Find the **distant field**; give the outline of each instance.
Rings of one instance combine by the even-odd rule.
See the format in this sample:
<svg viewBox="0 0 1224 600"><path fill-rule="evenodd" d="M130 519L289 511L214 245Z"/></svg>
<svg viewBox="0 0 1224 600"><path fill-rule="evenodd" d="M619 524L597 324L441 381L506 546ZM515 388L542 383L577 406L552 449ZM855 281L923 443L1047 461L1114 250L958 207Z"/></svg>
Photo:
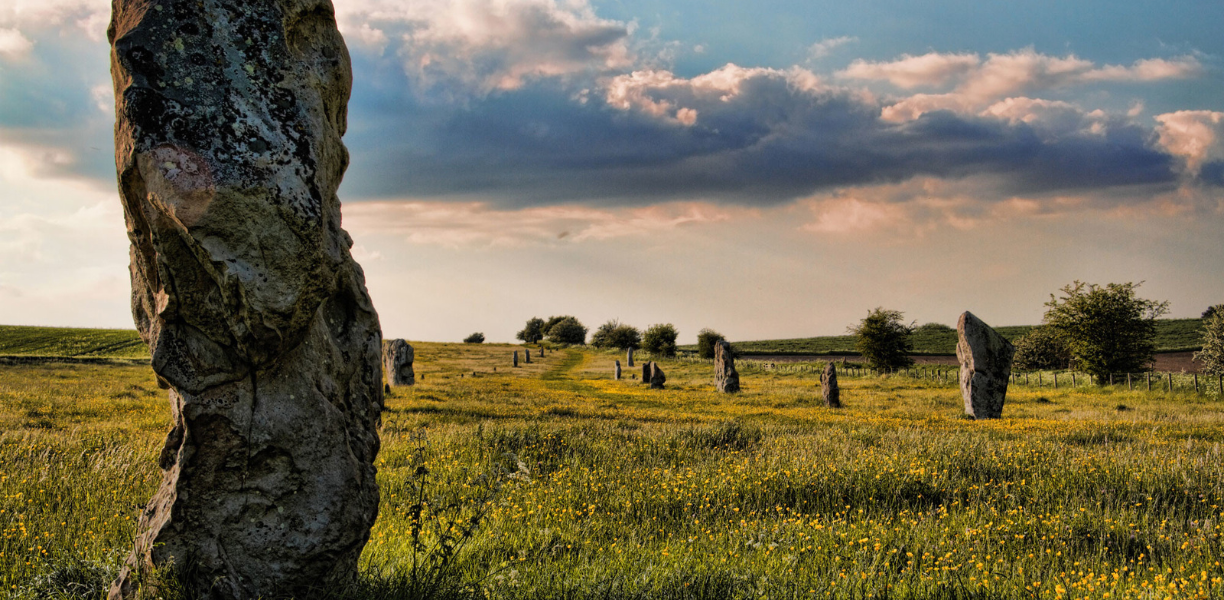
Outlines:
<svg viewBox="0 0 1224 600"><path fill-rule="evenodd" d="M735 341L734 346L741 355L825 354L856 354L853 335L773 340L747 341ZM1181 352L1201 349L1202 322L1197 318L1185 319L1166 319L1157 321L1157 344L1160 352ZM918 331L913 336L914 355L955 355L956 331ZM1033 325L996 327L999 333L1010 340L1018 339L1033 329ZM680 346L681 350L696 351L696 345Z"/></svg>
<svg viewBox="0 0 1224 600"><path fill-rule="evenodd" d="M0 325L0 356L35 356L89 358L149 358L147 349L135 330L38 327Z"/></svg>

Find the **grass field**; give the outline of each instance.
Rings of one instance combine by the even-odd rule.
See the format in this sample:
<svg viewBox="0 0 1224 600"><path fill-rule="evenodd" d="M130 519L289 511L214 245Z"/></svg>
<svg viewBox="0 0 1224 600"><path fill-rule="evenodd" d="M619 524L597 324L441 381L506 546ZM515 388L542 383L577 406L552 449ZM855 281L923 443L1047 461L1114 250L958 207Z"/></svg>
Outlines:
<svg viewBox="0 0 1224 600"><path fill-rule="evenodd" d="M713 394L711 364L695 360L662 361L669 387L662 392L610 377L613 354L563 349L516 370L508 367L511 345L416 344L418 386L393 389L384 419L379 467L382 504L358 583L337 595L358 598L410 598L412 506L415 467L426 463L436 507L456 503L452 518L487 511L482 528L458 556L449 580L465 583L474 598L1224 598L1224 459L1224 406L1217 394L1128 392L1120 389L1012 387L1002 421L966 421L955 384L904 377L842 377L844 410L828 410L819 403L814 363L767 371L747 360L742 364L743 394ZM16 598L100 598L130 545L136 516L158 483L156 459L169 411L147 365L0 365L0 589ZM499 489L478 482L479 473L510 473ZM436 535L439 521L426 522L425 541Z"/></svg>
<svg viewBox="0 0 1224 600"><path fill-rule="evenodd" d="M0 356L45 356L83 358L149 358L149 352L135 330L38 327L0 325Z"/></svg>
<svg viewBox="0 0 1224 600"><path fill-rule="evenodd" d="M831 354L855 354L855 337L849 335L776 340L746 341L734 341L735 350L744 355ZM1201 349L1202 319L1158 319L1156 341L1159 352L1197 351ZM917 331L911 338L915 355L954 355L958 335L954 331ZM1001 335L1010 340L1018 339L1032 330L1035 326L1026 325L1022 326L1001 326L995 328ZM696 345L681 346L681 350L696 351Z"/></svg>

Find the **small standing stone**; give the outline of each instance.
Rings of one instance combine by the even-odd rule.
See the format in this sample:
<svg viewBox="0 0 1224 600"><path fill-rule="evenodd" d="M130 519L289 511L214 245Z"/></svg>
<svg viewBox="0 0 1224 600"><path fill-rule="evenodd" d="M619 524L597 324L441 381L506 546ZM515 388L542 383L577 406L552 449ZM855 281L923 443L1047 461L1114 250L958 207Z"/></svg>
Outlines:
<svg viewBox="0 0 1224 600"><path fill-rule="evenodd" d="M414 359L414 348L401 338L383 341L383 366L390 384L398 386L415 384L415 376L413 367Z"/></svg>
<svg viewBox="0 0 1224 600"><path fill-rule="evenodd" d="M833 361L827 363L820 377L823 398L827 407L834 408L841 408L839 386L838 386L836 370Z"/></svg>
<svg viewBox="0 0 1224 600"><path fill-rule="evenodd" d="M1011 367L1015 349L1012 344L975 316L966 311L959 317L957 328L958 335L957 356L961 366L959 380L965 407L965 413L977 419L1000 418L1011 373Z"/></svg>
<svg viewBox="0 0 1224 600"><path fill-rule="evenodd" d="M519 354L517 350L513 352L513 367L518 367L519 365Z"/></svg>
<svg viewBox="0 0 1224 600"><path fill-rule="evenodd" d="M649 363L651 373L650 378L650 385L651 389L664 389L664 385L666 381L666 377L663 371L656 362L652 362Z"/></svg>
<svg viewBox="0 0 1224 600"><path fill-rule="evenodd" d="M523 351L525 362L527 364L531 364L531 354L530 349L524 349L524 353Z"/></svg>
<svg viewBox="0 0 1224 600"><path fill-rule="evenodd" d="M634 348L628 348L627 353L627 366L632 367L634 366L633 356L634 354Z"/></svg>
<svg viewBox="0 0 1224 600"><path fill-rule="evenodd" d="M544 348L541 346L539 349L539 357L544 357L545 353Z"/></svg>
<svg viewBox="0 0 1224 600"><path fill-rule="evenodd" d="M734 364L734 360L730 344L724 340L718 340L715 345L715 356L714 360L717 391L723 393L734 393L740 391L739 376Z"/></svg>
<svg viewBox="0 0 1224 600"><path fill-rule="evenodd" d="M622 376L622 370L620 361L616 359L614 370L614 380L620 380Z"/></svg>

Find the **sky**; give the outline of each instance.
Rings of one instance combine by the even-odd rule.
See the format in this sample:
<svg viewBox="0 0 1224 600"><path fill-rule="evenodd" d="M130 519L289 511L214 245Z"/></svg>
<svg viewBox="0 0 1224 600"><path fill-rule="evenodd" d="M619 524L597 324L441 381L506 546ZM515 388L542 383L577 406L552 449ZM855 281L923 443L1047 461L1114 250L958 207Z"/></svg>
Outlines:
<svg viewBox="0 0 1224 600"><path fill-rule="evenodd" d="M335 0L337 20L351 53L355 78L345 142L353 158L340 191L344 217L387 337L453 342L479 330L491 341L509 341L531 316L575 315L591 329L612 318L637 326L673 322L685 344L706 326L737 340L839 335L877 305L901 311L909 321L953 324L964 309L995 325L1037 324L1051 295L1070 282L1143 282L1139 295L1170 302L1171 317L1193 317L1224 300L1224 36L1224 5L1217 0L995 2L871 0L865 2L673 0ZM0 8L0 323L130 328L127 238L116 190L112 135L114 107L105 34L109 0L7 0Z"/></svg>

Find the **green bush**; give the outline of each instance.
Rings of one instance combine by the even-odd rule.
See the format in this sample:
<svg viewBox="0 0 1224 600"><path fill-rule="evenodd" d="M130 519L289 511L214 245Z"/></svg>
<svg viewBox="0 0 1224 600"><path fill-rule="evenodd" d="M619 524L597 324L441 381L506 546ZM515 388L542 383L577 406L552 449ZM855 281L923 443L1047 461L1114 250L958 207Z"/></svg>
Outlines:
<svg viewBox="0 0 1224 600"><path fill-rule="evenodd" d="M712 359L714 356L716 343L721 340L726 340L723 335L711 329L703 328L698 335L698 355L702 358Z"/></svg>
<svg viewBox="0 0 1224 600"><path fill-rule="evenodd" d="M1071 354L1063 337L1059 335L1057 331L1047 326L1036 328L1015 342L1016 351L1013 364L1015 368L1022 370L1036 370L1065 369L1070 366Z"/></svg>
<svg viewBox="0 0 1224 600"><path fill-rule="evenodd" d="M579 345L584 344L586 336L588 330L575 317L569 316L550 318L544 333L551 343Z"/></svg>
<svg viewBox="0 0 1224 600"><path fill-rule="evenodd" d="M599 348L615 348L624 349L641 347L641 334L638 329L629 325L620 323L616 319L612 319L599 327L591 336L590 344Z"/></svg>
<svg viewBox="0 0 1224 600"><path fill-rule="evenodd" d="M1129 283L1102 286L1075 281L1061 289L1063 296L1059 299L1052 294L1043 320L1054 332L1065 340L1072 360L1076 367L1094 376L1098 382L1105 380L1110 374L1146 370L1153 362L1156 349L1156 319L1168 311L1168 303L1138 298L1135 293L1140 284Z"/></svg>
<svg viewBox="0 0 1224 600"><path fill-rule="evenodd" d="M1215 375L1224 374L1224 309L1215 312L1211 317L1205 320L1202 344L1202 351L1195 354L1195 358L1203 363L1205 372Z"/></svg>
<svg viewBox="0 0 1224 600"><path fill-rule="evenodd" d="M1217 314L1224 314L1224 304L1217 304L1209 307L1202 313L1201 318L1205 320L1208 319Z"/></svg>
<svg viewBox="0 0 1224 600"><path fill-rule="evenodd" d="M906 325L903 321L903 312L876 307L857 325L848 329L856 338L856 349L873 368L884 370L893 370L910 366L914 362L909 356L912 352L911 336L914 329L912 325Z"/></svg>
<svg viewBox="0 0 1224 600"><path fill-rule="evenodd" d="M914 333L952 333L957 332L955 328L942 323L928 322L913 329Z"/></svg>
<svg viewBox="0 0 1224 600"><path fill-rule="evenodd" d="M676 355L677 346L676 341L678 334L676 329L671 323L651 325L645 332L642 339L642 348L654 355L666 357L672 357Z"/></svg>
<svg viewBox="0 0 1224 600"><path fill-rule="evenodd" d="M525 328L516 334L516 338L529 344L538 342L545 337L545 321L537 317L533 317L526 322Z"/></svg>
<svg viewBox="0 0 1224 600"><path fill-rule="evenodd" d="M477 344L485 342L485 335L481 332L476 332L464 338L463 342L470 344Z"/></svg>

